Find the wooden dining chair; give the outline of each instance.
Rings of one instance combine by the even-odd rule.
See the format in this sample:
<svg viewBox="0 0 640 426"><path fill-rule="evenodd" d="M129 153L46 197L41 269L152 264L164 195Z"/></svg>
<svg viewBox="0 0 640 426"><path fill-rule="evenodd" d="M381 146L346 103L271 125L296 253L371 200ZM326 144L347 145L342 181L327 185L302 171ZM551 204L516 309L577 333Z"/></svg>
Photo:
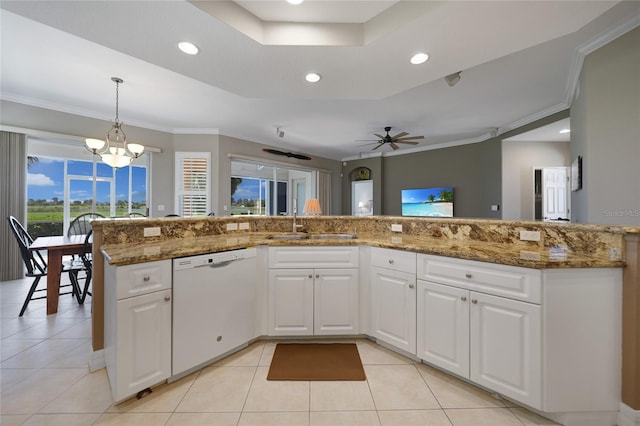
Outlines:
<svg viewBox="0 0 640 426"><path fill-rule="evenodd" d="M90 222L96 219L100 218L104 218L104 216L98 213L84 213L74 218L70 224L69 228L67 232L67 236L78 235L87 235L92 228Z"/></svg>
<svg viewBox="0 0 640 426"><path fill-rule="evenodd" d="M79 273L74 274L70 274L70 279L78 291L74 294L79 305L84 303L87 295L93 296L89 289L92 277L92 244L93 238L91 229L86 235L84 242L84 247L80 258L84 272L84 277L82 278ZM85 280L81 289L80 280Z"/></svg>
<svg viewBox="0 0 640 426"><path fill-rule="evenodd" d="M8 216L7 220L10 228L15 237L20 249L21 256L26 269L25 276L34 278L19 314L20 318L23 315L30 301L33 300L46 298L46 294L43 296L33 296L47 291L46 286L43 288L38 288L41 278L47 276L47 264L43 257L39 251L32 251L28 248L34 240L19 221L13 216ZM76 296L80 294L80 289L78 285L78 272L84 269L84 266L78 265L74 265L73 262L63 262L62 271L69 273L71 284L60 285L60 295L71 294ZM67 287L71 287L71 291L61 291Z"/></svg>

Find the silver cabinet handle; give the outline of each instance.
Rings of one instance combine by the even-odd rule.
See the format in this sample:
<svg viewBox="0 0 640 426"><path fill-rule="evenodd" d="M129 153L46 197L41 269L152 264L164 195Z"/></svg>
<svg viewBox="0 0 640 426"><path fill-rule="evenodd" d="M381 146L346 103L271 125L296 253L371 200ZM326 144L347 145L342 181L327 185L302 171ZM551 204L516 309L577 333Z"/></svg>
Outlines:
<svg viewBox="0 0 640 426"><path fill-rule="evenodd" d="M472 278L472 274L471 273L467 273L466 272L465 277L469 279Z"/></svg>
<svg viewBox="0 0 640 426"><path fill-rule="evenodd" d="M461 299L464 303L467 299L467 297L465 296L461 296Z"/></svg>
<svg viewBox="0 0 640 426"><path fill-rule="evenodd" d="M145 276L144 278L143 276L143 281L146 282L150 281L150 276Z"/></svg>
<svg viewBox="0 0 640 426"><path fill-rule="evenodd" d="M309 273L308 278L313 278L313 276L314 275L310 274Z"/></svg>
<svg viewBox="0 0 640 426"><path fill-rule="evenodd" d="M171 299L172 298L168 296L164 298L165 302L169 302Z"/></svg>
<svg viewBox="0 0 640 426"><path fill-rule="evenodd" d="M393 259L389 259L388 262L389 264L393 264L394 262L394 260Z"/></svg>
<svg viewBox="0 0 640 426"><path fill-rule="evenodd" d="M409 284L409 288L412 289L414 288L414 284Z"/></svg>
<svg viewBox="0 0 640 426"><path fill-rule="evenodd" d="M471 300L472 304L476 304L479 302L475 299L473 299Z"/></svg>
<svg viewBox="0 0 640 426"><path fill-rule="evenodd" d="M319 278L321 276L318 274L316 274L315 278Z"/></svg>

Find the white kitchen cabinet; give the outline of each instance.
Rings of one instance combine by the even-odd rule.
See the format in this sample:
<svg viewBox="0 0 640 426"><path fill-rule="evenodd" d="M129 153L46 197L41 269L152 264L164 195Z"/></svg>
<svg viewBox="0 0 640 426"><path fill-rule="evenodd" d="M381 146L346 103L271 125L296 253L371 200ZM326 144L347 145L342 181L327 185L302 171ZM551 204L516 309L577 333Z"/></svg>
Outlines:
<svg viewBox="0 0 640 426"><path fill-rule="evenodd" d="M305 247L292 247L283 246L269 248L269 272L267 302L268 334L274 336L324 335L353 335L359 333L359 259L357 246L335 247L331 246Z"/></svg>
<svg viewBox="0 0 640 426"><path fill-rule="evenodd" d="M470 343L469 334L469 290L418 280L417 303L417 356L430 363L436 365L462 377L469 378L469 347Z"/></svg>
<svg viewBox="0 0 640 426"><path fill-rule="evenodd" d="M313 269L270 269L268 284L268 335L276 336L289 335L287 336L313 335Z"/></svg>
<svg viewBox="0 0 640 426"><path fill-rule="evenodd" d="M354 335L359 333L359 274L357 269L315 269L314 274L314 335Z"/></svg>
<svg viewBox="0 0 640 426"><path fill-rule="evenodd" d="M541 376L541 310L539 305L498 297L440 284L418 280L417 356L424 360L485 387L534 407L540 406Z"/></svg>
<svg viewBox="0 0 640 426"><path fill-rule="evenodd" d="M171 374L171 325L172 309L171 280L171 260L116 267L105 265L105 361L114 401L119 402L167 379Z"/></svg>
<svg viewBox="0 0 640 426"><path fill-rule="evenodd" d="M416 276L415 272L416 262L416 254L412 253L374 247L371 251L371 304L370 308L371 322L371 333L375 338L410 354L416 354Z"/></svg>
<svg viewBox="0 0 640 426"><path fill-rule="evenodd" d="M354 269L270 269L268 299L269 335L352 335L359 333L359 293L358 270Z"/></svg>
<svg viewBox="0 0 640 426"><path fill-rule="evenodd" d="M540 407L541 393L541 309L538 305L470 291L469 299L470 313L470 379L474 382L532 407Z"/></svg>

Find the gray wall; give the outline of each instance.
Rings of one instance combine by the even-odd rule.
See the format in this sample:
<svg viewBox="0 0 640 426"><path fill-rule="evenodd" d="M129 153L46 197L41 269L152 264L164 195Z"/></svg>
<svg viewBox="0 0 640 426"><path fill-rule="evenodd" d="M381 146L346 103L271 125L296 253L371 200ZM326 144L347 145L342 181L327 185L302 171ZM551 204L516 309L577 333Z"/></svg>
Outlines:
<svg viewBox="0 0 640 426"><path fill-rule="evenodd" d="M514 141L502 141L502 218L506 220L534 220L534 168L553 167L570 167L570 142L536 142Z"/></svg>
<svg viewBox="0 0 640 426"><path fill-rule="evenodd" d="M383 173L382 186L383 198L382 215L401 215L401 189L445 186L452 186L454 191L454 217L500 218L500 212L491 212L490 205L501 203L501 139L494 138L483 142L472 144L395 156L383 157Z"/></svg>
<svg viewBox="0 0 640 426"><path fill-rule="evenodd" d="M571 110L572 141L571 146L571 158L583 156L583 189L572 193L572 221L576 222L640 226L640 28L636 28L587 56L581 73L579 88Z"/></svg>

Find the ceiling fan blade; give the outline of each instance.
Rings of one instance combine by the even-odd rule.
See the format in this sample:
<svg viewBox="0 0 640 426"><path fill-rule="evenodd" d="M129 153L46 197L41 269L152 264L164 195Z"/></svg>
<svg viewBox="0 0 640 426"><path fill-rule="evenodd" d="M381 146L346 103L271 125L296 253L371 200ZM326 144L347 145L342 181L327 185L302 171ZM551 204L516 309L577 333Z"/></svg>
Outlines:
<svg viewBox="0 0 640 426"><path fill-rule="evenodd" d="M359 147L372 145L375 144L379 144L380 142L376 140L377 141L372 141L368 143L364 144L358 145Z"/></svg>
<svg viewBox="0 0 640 426"><path fill-rule="evenodd" d="M404 136L410 134L406 132L402 132L392 137L392 139L396 139Z"/></svg>
<svg viewBox="0 0 640 426"><path fill-rule="evenodd" d="M380 135L376 133L374 133L375 136L382 140L384 140L385 137Z"/></svg>
<svg viewBox="0 0 640 426"><path fill-rule="evenodd" d="M372 151L377 149L383 146L385 144L381 142L379 143L378 144L378 145L372 149Z"/></svg>
<svg viewBox="0 0 640 426"><path fill-rule="evenodd" d="M274 149L264 148L263 151L269 153L277 155L286 155L288 154L282 151L276 150Z"/></svg>
<svg viewBox="0 0 640 426"><path fill-rule="evenodd" d="M424 136L409 136L407 137L397 138L395 139L396 141L401 140L405 140L420 139L424 139Z"/></svg>
<svg viewBox="0 0 640 426"><path fill-rule="evenodd" d="M292 157L297 159L306 160L311 160L311 157L302 154L288 153L287 154L288 157Z"/></svg>
<svg viewBox="0 0 640 426"><path fill-rule="evenodd" d="M418 142L410 141L397 140L393 142L395 143L406 144L415 145L419 144Z"/></svg>
<svg viewBox="0 0 640 426"><path fill-rule="evenodd" d="M396 150L400 148L393 142L391 142L390 145L391 146L393 150Z"/></svg>

